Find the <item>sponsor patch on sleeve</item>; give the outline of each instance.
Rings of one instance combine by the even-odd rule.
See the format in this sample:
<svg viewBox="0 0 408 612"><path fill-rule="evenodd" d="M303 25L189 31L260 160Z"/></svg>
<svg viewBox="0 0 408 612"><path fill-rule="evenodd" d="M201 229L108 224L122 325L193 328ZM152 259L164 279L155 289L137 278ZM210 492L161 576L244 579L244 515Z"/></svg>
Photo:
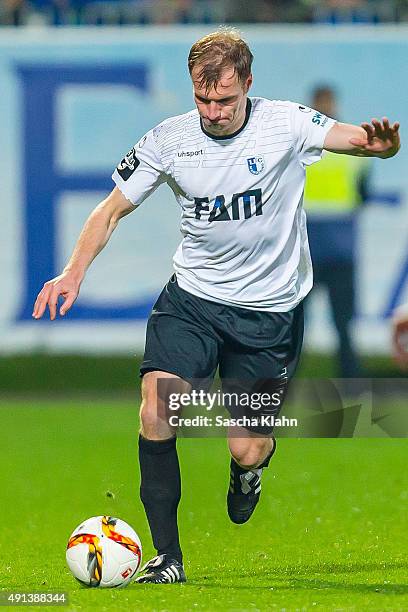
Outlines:
<svg viewBox="0 0 408 612"><path fill-rule="evenodd" d="M140 160L136 156L136 152L134 146L121 161L117 167L117 171L123 180L126 181L130 178L140 163Z"/></svg>
<svg viewBox="0 0 408 612"><path fill-rule="evenodd" d="M327 123L328 119L328 117L316 111L312 118L312 123L313 123L322 127Z"/></svg>

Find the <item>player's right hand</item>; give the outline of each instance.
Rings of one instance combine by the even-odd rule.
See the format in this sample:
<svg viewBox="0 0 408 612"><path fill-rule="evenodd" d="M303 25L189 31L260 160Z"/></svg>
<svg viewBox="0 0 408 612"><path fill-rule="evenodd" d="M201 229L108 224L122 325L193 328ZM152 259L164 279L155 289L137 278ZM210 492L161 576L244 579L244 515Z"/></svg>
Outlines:
<svg viewBox="0 0 408 612"><path fill-rule="evenodd" d="M33 318L40 319L43 315L48 304L50 316L50 320L54 320L56 316L59 295L64 298L64 302L61 306L59 312L60 316L64 316L74 303L79 293L80 283L71 272L63 272L62 274L46 282L37 297L32 314Z"/></svg>

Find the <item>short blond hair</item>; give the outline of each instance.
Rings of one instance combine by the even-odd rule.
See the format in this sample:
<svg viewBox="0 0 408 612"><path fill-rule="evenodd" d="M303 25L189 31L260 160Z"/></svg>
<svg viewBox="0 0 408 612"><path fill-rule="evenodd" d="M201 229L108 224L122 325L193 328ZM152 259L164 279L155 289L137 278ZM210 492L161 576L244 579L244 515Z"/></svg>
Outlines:
<svg viewBox="0 0 408 612"><path fill-rule="evenodd" d="M240 82L243 84L250 75L253 58L253 56L247 44L242 38L239 31L234 28L221 27L218 31L209 34L198 40L191 48L188 58L188 68L191 76L194 66L201 66L198 75L200 87L205 87L207 91L213 86L216 88L217 83L220 79L222 74L227 67L232 67L237 75Z"/></svg>

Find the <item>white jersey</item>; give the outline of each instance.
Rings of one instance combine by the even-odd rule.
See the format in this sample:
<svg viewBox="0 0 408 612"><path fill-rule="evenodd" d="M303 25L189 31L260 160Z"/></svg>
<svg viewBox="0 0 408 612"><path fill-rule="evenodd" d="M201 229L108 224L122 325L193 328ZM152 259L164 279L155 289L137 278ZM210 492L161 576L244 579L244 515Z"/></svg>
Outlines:
<svg viewBox="0 0 408 612"><path fill-rule="evenodd" d="M250 98L248 102L245 123L237 133L217 138L204 132L197 110L165 120L146 134L119 164L112 177L117 186L129 201L138 206L163 182L168 182L182 210L181 231L183 238L174 256L174 266L179 286L189 292L208 300L249 309L284 312L293 309L306 295L312 287L312 270L306 230L306 220L302 205L306 166L320 159L325 136L335 122L314 110L289 101L272 101L262 98Z"/></svg>

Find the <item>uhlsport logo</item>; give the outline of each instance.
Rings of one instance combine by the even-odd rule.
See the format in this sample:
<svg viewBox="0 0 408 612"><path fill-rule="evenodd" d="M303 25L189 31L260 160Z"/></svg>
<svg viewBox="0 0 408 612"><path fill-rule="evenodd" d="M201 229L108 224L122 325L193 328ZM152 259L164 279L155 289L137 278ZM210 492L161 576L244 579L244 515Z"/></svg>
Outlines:
<svg viewBox="0 0 408 612"><path fill-rule="evenodd" d="M265 164L263 156L258 155L250 158L247 158L247 162L249 171L253 174L256 175L260 174L263 170L265 166Z"/></svg>

